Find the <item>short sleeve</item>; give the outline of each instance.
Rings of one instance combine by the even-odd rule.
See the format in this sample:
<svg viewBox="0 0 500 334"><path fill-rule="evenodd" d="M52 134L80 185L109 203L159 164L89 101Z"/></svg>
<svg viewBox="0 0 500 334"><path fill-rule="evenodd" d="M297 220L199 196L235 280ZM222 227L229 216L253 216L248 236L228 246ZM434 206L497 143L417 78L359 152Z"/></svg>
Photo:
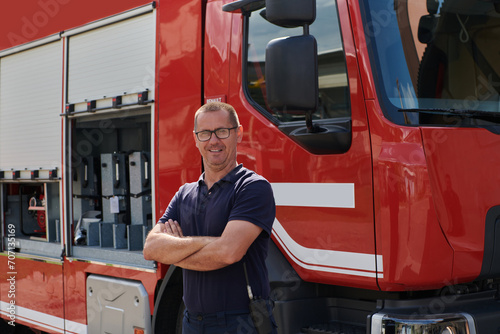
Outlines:
<svg viewBox="0 0 500 334"><path fill-rule="evenodd" d="M229 221L234 220L241 220L250 222L260 227L270 235L271 235L272 225L275 218L276 210L274 197L271 185L263 178L261 179L253 180L244 182L238 189L233 207L229 216Z"/></svg>

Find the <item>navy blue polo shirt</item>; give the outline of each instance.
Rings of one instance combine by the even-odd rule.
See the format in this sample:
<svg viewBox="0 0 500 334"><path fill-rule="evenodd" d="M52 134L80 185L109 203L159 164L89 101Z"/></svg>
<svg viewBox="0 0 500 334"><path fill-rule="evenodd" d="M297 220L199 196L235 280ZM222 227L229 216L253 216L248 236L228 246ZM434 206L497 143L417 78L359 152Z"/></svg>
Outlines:
<svg viewBox="0 0 500 334"><path fill-rule="evenodd" d="M205 183L203 173L197 182L185 184L177 192L160 220L161 223L171 219L178 221L185 236L220 236L225 228L228 221L241 220L250 222L262 228L262 232L252 244L241 261L220 269L211 271L196 271L183 269L184 301L188 311L195 313L211 313L223 311L248 310L249 297L247 292L243 266L243 260L246 264L247 271L254 296L268 298L270 289L265 261L267 255L272 226L275 216L275 203L271 187L268 181L258 174L239 165L209 189Z"/></svg>

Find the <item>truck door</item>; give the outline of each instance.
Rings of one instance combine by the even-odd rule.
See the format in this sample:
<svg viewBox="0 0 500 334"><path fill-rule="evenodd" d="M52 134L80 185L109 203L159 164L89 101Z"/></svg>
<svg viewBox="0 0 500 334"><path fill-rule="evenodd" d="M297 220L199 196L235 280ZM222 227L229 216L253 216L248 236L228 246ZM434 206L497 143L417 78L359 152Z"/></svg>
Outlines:
<svg viewBox="0 0 500 334"><path fill-rule="evenodd" d="M318 0L315 8L316 16L308 26L308 35L302 27L304 22L281 21L278 25L268 22L270 7L257 9L250 14L243 9L243 27L239 24L241 17L233 13L233 36L239 34L244 37L241 45L232 45L232 52L243 52L243 76L230 78L230 90L227 100L239 110L248 110L241 118L246 131L239 161L265 175L272 184L277 205L277 216L273 228L274 240L303 280L334 284L375 288L377 275L383 275L382 258L375 253L373 219L371 151L365 107L347 8L346 1ZM317 95L318 103L316 108L307 112L288 107L273 107L269 94L271 85L277 90L296 91L300 98L307 93L297 88L316 65L319 77ZM300 43L295 46L293 39L314 36L317 46L315 63L304 63ZM219 96L221 88L206 82L207 96ZM220 63L214 54L206 57L205 68L210 68ZM275 44L284 42L285 46L278 46L276 61L270 61L269 51ZM281 67L274 83L270 82L269 72ZM229 72L233 73L239 70L236 63ZM225 73L222 69L209 74ZM288 67L282 67L282 63L289 63Z"/></svg>

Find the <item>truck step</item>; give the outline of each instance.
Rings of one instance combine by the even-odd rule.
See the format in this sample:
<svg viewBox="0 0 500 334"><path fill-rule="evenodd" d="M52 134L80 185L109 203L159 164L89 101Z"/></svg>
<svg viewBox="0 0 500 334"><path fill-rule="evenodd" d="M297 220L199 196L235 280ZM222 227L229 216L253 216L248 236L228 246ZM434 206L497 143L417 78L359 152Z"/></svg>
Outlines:
<svg viewBox="0 0 500 334"><path fill-rule="evenodd" d="M301 328L301 333L308 334L366 334L366 328L362 326L349 324L345 324L337 322L330 322L332 323L325 324L313 325L306 328Z"/></svg>

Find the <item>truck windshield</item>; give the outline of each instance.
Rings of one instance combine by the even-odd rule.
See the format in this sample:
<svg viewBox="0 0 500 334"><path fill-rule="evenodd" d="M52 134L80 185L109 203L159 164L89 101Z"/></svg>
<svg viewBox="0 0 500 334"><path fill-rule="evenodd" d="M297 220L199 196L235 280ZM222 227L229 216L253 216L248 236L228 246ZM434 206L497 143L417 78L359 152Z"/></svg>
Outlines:
<svg viewBox="0 0 500 334"><path fill-rule="evenodd" d="M364 29L378 91L379 98L386 117L399 124L426 125L475 126L496 125L500 123L500 64L498 56L500 52L500 3L492 0L362 0L362 14L364 18Z"/></svg>

